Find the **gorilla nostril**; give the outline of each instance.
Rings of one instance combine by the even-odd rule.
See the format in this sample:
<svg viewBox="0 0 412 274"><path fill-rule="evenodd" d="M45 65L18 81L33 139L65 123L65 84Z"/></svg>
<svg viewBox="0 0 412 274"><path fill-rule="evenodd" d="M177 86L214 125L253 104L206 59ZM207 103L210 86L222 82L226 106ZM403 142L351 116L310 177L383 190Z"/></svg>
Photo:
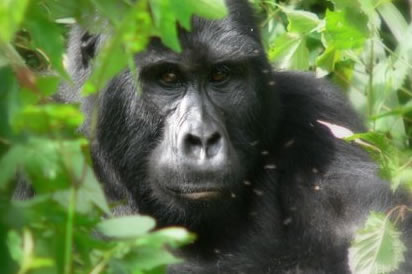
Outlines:
<svg viewBox="0 0 412 274"><path fill-rule="evenodd" d="M219 151L222 146L222 136L217 132L216 132L207 140L206 151L207 158L208 157L212 157L216 155Z"/></svg>
<svg viewBox="0 0 412 274"><path fill-rule="evenodd" d="M186 134L186 135L184 138L184 150L186 154L191 155L196 157L200 157L201 155L203 144L202 145L202 140L198 137L192 134Z"/></svg>
<svg viewBox="0 0 412 274"><path fill-rule="evenodd" d="M200 158L204 157L211 158L217 155L221 147L222 147L223 139L220 133L216 132L209 137L201 136L194 135L189 133L185 135L184 140L184 151L187 155L191 155L193 157Z"/></svg>
<svg viewBox="0 0 412 274"><path fill-rule="evenodd" d="M191 134L187 134L186 138L185 139L185 144L189 146L197 146L201 147L202 146L202 142L201 138Z"/></svg>
<svg viewBox="0 0 412 274"><path fill-rule="evenodd" d="M208 146L213 145L217 143L218 143L221 138L221 135L220 134L216 132L217 133L215 133L208 139L207 144Z"/></svg>

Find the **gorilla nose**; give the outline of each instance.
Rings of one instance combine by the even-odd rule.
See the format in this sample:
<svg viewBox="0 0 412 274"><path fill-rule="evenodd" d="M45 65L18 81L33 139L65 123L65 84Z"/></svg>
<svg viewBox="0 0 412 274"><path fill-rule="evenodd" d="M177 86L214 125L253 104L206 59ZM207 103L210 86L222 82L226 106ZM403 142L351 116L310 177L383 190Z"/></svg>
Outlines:
<svg viewBox="0 0 412 274"><path fill-rule="evenodd" d="M224 139L219 131L215 130L210 130L212 129L204 125L191 130L190 130L182 134L181 149L184 155L197 160L211 160L222 152L224 145Z"/></svg>

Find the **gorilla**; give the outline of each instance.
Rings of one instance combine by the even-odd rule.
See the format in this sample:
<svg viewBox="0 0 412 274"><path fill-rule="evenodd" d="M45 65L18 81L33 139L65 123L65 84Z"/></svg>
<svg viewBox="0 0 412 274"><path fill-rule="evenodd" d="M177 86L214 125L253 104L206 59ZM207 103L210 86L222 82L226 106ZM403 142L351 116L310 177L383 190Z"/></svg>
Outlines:
<svg viewBox="0 0 412 274"><path fill-rule="evenodd" d="M209 20L193 16L192 31L178 30L183 52L177 53L164 46L159 38L153 37L146 50L135 57L139 75L126 69L116 76L98 94L83 98L80 94L80 89L90 74L92 59L107 36L91 34L76 25L71 32L68 47L68 69L75 84L63 83L56 97L63 102L79 102L87 118L81 130L90 140L94 169L110 201L123 201L123 205L113 210L115 214L146 214L154 217L159 228L167 226L182 226L197 234L196 242L177 251L186 261L182 264L168 267L171 273L351 273L348 260L348 248L356 230L363 225L371 210L384 212L400 204L411 204L408 194L393 194L388 183L377 177L377 167L363 150L355 144L335 138L325 123L335 124L359 132L365 131L363 124L341 92L330 84L307 73L273 71L266 57L253 13L246 0L226 0L229 16L220 20ZM412 261L404 263L399 273L412 273ZM405 241L411 241L411 233L405 231ZM411 251L406 257L412 258Z"/></svg>

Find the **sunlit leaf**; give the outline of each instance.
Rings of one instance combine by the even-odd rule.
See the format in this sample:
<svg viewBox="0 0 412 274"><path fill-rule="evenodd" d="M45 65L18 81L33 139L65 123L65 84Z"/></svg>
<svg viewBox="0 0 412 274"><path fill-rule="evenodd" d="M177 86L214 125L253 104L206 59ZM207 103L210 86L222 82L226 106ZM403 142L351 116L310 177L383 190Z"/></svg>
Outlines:
<svg viewBox="0 0 412 274"><path fill-rule="evenodd" d="M17 0L19 1L11 0L2 0L0 3L0 42L6 42L10 41L22 22L27 7L30 0Z"/></svg>
<svg viewBox="0 0 412 274"><path fill-rule="evenodd" d="M154 228L155 224L154 220L152 218L144 216L139 216L127 216L119 217L108 219L103 221L97 225L97 230L103 234L108 237L121 238L127 238L136 237L140 236Z"/></svg>
<svg viewBox="0 0 412 274"><path fill-rule="evenodd" d="M402 14L394 5L394 4L388 1L382 1L383 3L382 4L378 6L378 11L379 13L383 18L388 27L391 31L395 37L398 42L401 42L405 40L404 36L407 30L408 24L404 18Z"/></svg>
<svg viewBox="0 0 412 274"><path fill-rule="evenodd" d="M334 71L336 63L339 59L339 53L336 49L336 48L332 46L324 50L323 55L318 56L317 61L317 66L327 71L327 72L331 72Z"/></svg>
<svg viewBox="0 0 412 274"><path fill-rule="evenodd" d="M59 129L61 130L66 129L73 133L83 122L84 119L82 114L77 107L70 105L47 104L38 106L30 105L26 106L19 115L16 115L13 121L14 129L18 131L29 130L38 133L45 133Z"/></svg>
<svg viewBox="0 0 412 274"><path fill-rule="evenodd" d="M7 236L7 245L10 252L11 257L17 262L21 263L22 262L24 257L22 248L23 244L21 236L16 231L12 230L11 232L10 230Z"/></svg>
<svg viewBox="0 0 412 274"><path fill-rule="evenodd" d="M281 9L287 16L289 23L287 28L289 32L308 33L319 27L322 23L322 21L318 18L316 14L310 12L304 11L293 10L288 8L282 7L281 8Z"/></svg>
<svg viewBox="0 0 412 274"><path fill-rule="evenodd" d="M213 0L209 1L203 0L194 1L188 0L151 0L150 3L154 19L154 23L159 32L162 39L163 43L175 51L180 52L181 49L177 34L177 23L179 23L188 30L190 30L190 20L193 15L199 15L207 18L214 19L222 18L227 12L223 0Z"/></svg>
<svg viewBox="0 0 412 274"><path fill-rule="evenodd" d="M327 10L326 15L326 31L325 36L329 44L334 46L337 49L348 49L359 48L364 45L365 41L369 34L367 27L367 17L359 13L355 13L350 10L338 11L333 11Z"/></svg>
<svg viewBox="0 0 412 274"><path fill-rule="evenodd" d="M353 242L352 246L349 251L349 255L350 267L354 273L365 274L370 274L389 273L397 269L400 263L402 263L405 259L403 255L406 249L400 239L401 233L395 229L393 225L386 216L380 213L372 213L369 217L363 229L358 231Z"/></svg>
<svg viewBox="0 0 412 274"><path fill-rule="evenodd" d="M279 68L287 69L302 70L306 70L309 66L309 53L305 42L305 38L300 36L295 33L285 33L276 39L273 43L273 47L270 48L268 53L269 59L277 63Z"/></svg>
<svg viewBox="0 0 412 274"><path fill-rule="evenodd" d="M137 241L138 245L150 243L151 245L158 246L163 246L166 242L170 246L175 248L187 243L193 242L196 238L194 234L188 232L186 229L177 227L170 227L158 230L145 237L140 239Z"/></svg>

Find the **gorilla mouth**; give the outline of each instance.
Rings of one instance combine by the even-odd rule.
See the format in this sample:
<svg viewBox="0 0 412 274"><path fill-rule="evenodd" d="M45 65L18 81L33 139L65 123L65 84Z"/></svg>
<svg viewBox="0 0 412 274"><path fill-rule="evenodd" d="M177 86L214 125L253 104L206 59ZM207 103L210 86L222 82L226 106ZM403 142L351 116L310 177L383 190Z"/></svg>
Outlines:
<svg viewBox="0 0 412 274"><path fill-rule="evenodd" d="M167 187L166 190L173 195L176 196L186 199L193 200L210 200L218 198L221 196L223 191L220 189L213 188L203 189L185 189L185 190Z"/></svg>
<svg viewBox="0 0 412 274"><path fill-rule="evenodd" d="M209 200L217 198L221 195L221 193L217 191L205 191L201 192L195 192L181 193L180 196L181 196L188 199L195 200Z"/></svg>

